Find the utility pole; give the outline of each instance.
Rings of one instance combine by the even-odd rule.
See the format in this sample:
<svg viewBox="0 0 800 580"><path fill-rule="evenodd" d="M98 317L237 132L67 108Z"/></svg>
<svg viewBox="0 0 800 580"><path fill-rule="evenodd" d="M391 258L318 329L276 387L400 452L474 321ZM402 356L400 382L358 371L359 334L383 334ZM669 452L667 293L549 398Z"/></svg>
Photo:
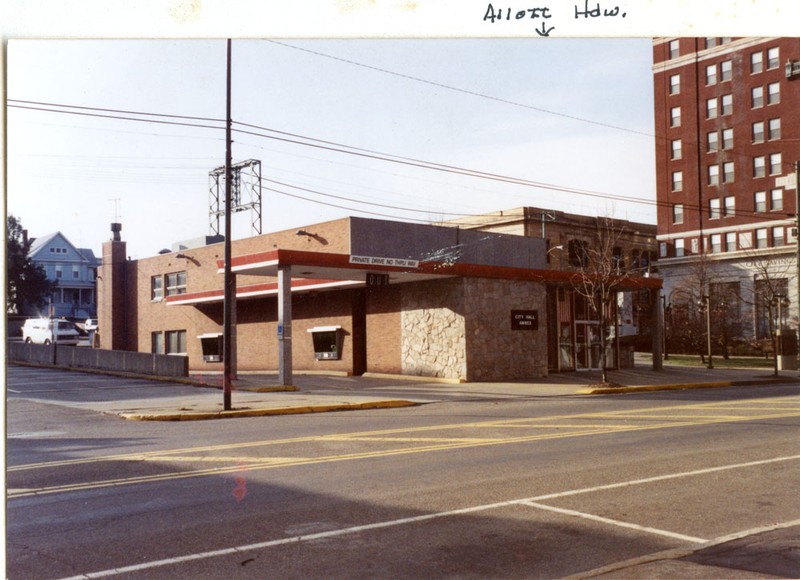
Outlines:
<svg viewBox="0 0 800 580"><path fill-rule="evenodd" d="M231 208L232 202L231 198L232 164L231 139L231 39L227 39L226 103L226 133L225 186L225 223L224 256L224 303L223 326L223 410L231 410L231 399L233 368L232 360L234 355L233 342L233 326L232 322L234 293L231 265L232 254L231 249Z"/></svg>
<svg viewBox="0 0 800 580"><path fill-rule="evenodd" d="M796 221L795 225L796 233L795 240L796 238L797 282L797 289L798 291L796 301L798 308L797 337L797 347L798 355L800 355L800 161L795 161L795 209ZM797 364L798 371L800 374L800 363Z"/></svg>

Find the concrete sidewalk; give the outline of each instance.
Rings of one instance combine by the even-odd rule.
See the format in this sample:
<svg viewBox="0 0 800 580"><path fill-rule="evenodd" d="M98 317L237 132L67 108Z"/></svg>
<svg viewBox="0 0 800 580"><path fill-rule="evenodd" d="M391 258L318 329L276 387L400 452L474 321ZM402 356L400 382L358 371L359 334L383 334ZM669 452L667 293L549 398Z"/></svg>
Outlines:
<svg viewBox="0 0 800 580"><path fill-rule="evenodd" d="M125 409L115 408L111 401L98 410L132 420L182 421L402 407L427 403L562 396L620 394L661 390L717 388L741 385L800 384L797 371L782 371L776 377L770 369L712 369L665 365L664 371L653 371L649 364L640 363L631 369L608 371L608 379L613 386L600 386L600 371L562 373L535 380L482 383L462 383L428 378L376 375L352 377L338 375L295 375L293 387L279 386L277 375L268 373L240 373L233 383L232 410L223 411L222 378L219 374L194 374L184 382L200 387L190 396L164 397L125 402Z"/></svg>

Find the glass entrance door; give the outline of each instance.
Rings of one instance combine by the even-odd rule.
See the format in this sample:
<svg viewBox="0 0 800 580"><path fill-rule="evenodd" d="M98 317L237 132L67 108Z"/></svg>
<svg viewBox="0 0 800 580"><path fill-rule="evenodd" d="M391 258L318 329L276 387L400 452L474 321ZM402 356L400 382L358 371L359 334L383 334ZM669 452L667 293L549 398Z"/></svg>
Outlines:
<svg viewBox="0 0 800 580"><path fill-rule="evenodd" d="M599 370L600 366L601 343L599 326L598 322L575 322L575 356L576 370Z"/></svg>

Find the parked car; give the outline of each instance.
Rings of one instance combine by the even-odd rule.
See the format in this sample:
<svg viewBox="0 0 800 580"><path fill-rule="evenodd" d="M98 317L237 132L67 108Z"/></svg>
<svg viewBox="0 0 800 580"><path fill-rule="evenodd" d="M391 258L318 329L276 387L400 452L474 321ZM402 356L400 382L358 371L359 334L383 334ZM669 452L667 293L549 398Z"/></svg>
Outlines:
<svg viewBox="0 0 800 580"><path fill-rule="evenodd" d="M77 345L79 340L79 333L74 324L66 320L53 319L47 318L36 318L26 320L22 328L23 342L49 345L55 343L70 345Z"/></svg>
<svg viewBox="0 0 800 580"><path fill-rule="evenodd" d="M90 318L85 321L84 326L84 330L87 334L90 347L94 348L99 346L98 325L98 320L95 318Z"/></svg>

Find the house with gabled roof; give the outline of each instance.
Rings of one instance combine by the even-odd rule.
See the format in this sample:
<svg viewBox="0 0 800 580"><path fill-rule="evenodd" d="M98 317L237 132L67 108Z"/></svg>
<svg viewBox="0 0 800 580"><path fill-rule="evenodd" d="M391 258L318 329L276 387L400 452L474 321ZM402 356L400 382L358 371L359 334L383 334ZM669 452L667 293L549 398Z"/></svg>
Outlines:
<svg viewBox="0 0 800 580"><path fill-rule="evenodd" d="M32 262L41 266L46 272L48 279L56 283L56 287L43 311L37 312L25 312L24 314L31 316L37 315L63 317L81 321L91 317L96 317L97 305L96 285L97 269L101 262L91 249L75 247L62 232L56 232L45 236L33 239L28 255Z"/></svg>

